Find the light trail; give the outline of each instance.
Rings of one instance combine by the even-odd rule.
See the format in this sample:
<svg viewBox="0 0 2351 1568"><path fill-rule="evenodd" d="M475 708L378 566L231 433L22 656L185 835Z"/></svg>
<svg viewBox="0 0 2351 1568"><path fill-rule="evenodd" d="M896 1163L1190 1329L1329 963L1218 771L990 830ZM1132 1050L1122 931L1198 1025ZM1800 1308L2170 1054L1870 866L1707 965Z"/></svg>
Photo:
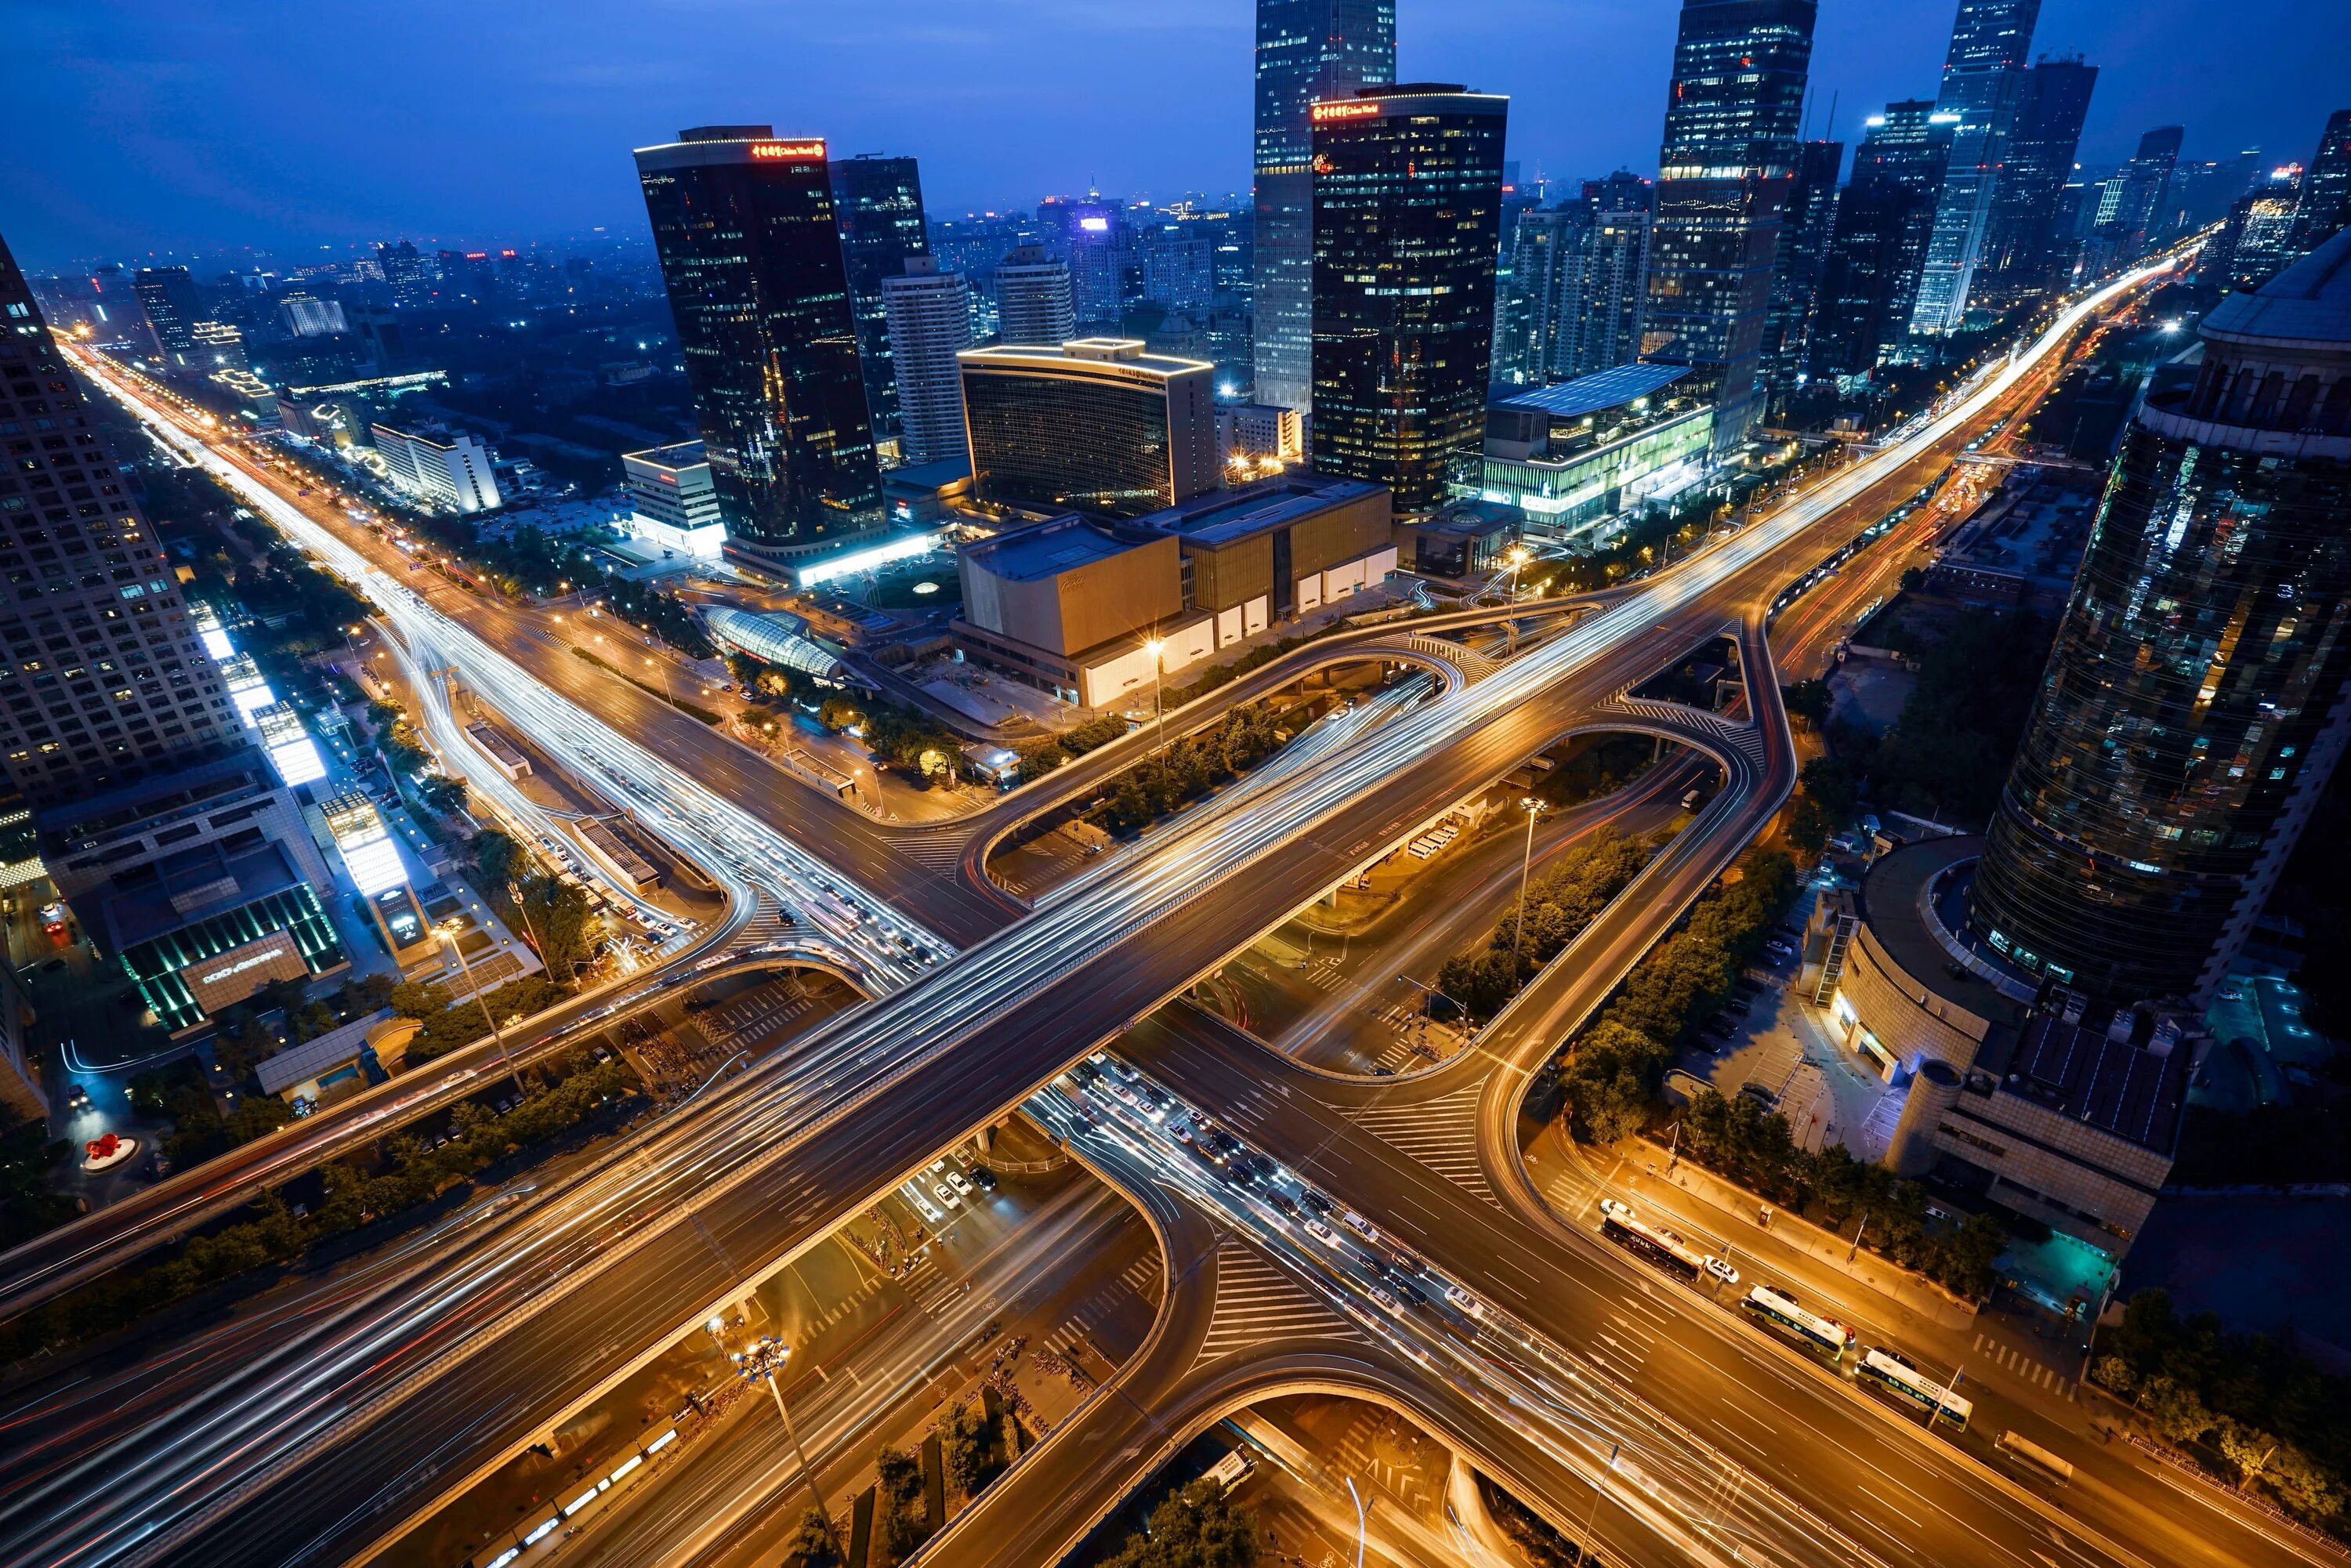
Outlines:
<svg viewBox="0 0 2351 1568"><path fill-rule="evenodd" d="M2095 309L2169 269L2169 262L2131 273L2067 310L2028 351L1979 373L1942 413L1766 521L1653 579L1642 590L1476 684L1368 730L1247 811L1212 811L1172 832L1154 852L1109 865L1087 886L952 958L935 936L902 937L912 954L893 959L838 873L558 697L202 444L186 443L209 470L233 476L282 527L360 584L382 584L379 604L457 656L492 701L559 756L575 756L691 853L729 852L792 886L820 926L860 955L911 977L895 991L818 1030L789 1058L773 1058L678 1113L566 1192L487 1227L472 1246L426 1270L400 1301L362 1303L189 1402L195 1407L124 1437L7 1499L0 1542L9 1554L58 1565L155 1561L329 1437L388 1413L402 1392L517 1323L526 1306L581 1287L664 1230L690 1219L695 1204L769 1171L809 1138L873 1105L1082 964L1314 831L1359 796L1576 674L1612 648L1711 595L1990 407ZM1134 1020L1105 1019L1104 1036Z"/></svg>

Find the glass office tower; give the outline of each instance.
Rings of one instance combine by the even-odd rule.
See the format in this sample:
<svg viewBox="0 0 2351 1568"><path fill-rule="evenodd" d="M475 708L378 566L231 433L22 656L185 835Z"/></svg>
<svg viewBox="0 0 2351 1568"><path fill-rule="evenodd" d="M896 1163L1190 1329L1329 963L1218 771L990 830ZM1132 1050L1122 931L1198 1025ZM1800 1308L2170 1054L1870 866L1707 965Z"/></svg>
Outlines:
<svg viewBox="0 0 2351 1568"><path fill-rule="evenodd" d="M1717 451L1742 444L1763 413L1762 354L1782 217L1792 191L1817 0L1683 0L1662 149L1641 356L1646 361L1691 366L1690 391L1718 405Z"/></svg>
<svg viewBox="0 0 2351 1568"><path fill-rule="evenodd" d="M1868 120L1868 131L1856 154L1853 178L1842 196L1821 282L1818 323L1809 348L1813 377L1869 375L1907 332L1952 147L1952 116L1938 111L1929 99L1894 102Z"/></svg>
<svg viewBox="0 0 2351 1568"><path fill-rule="evenodd" d="M686 131L675 143L638 150L635 155L657 250L730 543L779 559L811 553L883 527L879 472L824 144L814 139L778 140L768 126L722 126Z"/></svg>
<svg viewBox="0 0 2351 1568"><path fill-rule="evenodd" d="M1312 381L1312 201L1311 108L1317 100L1344 99L1360 88L1392 83L1395 77L1395 0L1258 0L1256 59L1253 334L1256 401L1308 412Z"/></svg>
<svg viewBox="0 0 2351 1568"><path fill-rule="evenodd" d="M1429 517L1447 504L1454 479L1469 477L1481 455L1489 371L1508 99L1445 83L1361 89L1361 95L1313 106L1313 462L1322 471L1388 486L1399 520Z"/></svg>
<svg viewBox="0 0 2351 1568"><path fill-rule="evenodd" d="M2057 217L2063 191L2070 177L2099 70L2076 57L2043 60L2028 70L1993 205L1979 275L1984 304L2003 309L2028 298L2060 290L2064 285ZM2071 271L2067 255L2063 271Z"/></svg>
<svg viewBox="0 0 2351 1568"><path fill-rule="evenodd" d="M904 275L906 260L929 255L926 224L916 159L862 154L831 163L830 175L874 438L882 444L897 440L901 434L899 398L883 298L883 282Z"/></svg>
<svg viewBox="0 0 2351 1568"><path fill-rule="evenodd" d="M2003 793L1974 885L1970 924L1990 945L2023 967L2107 1001L2182 997L2199 1005L2228 973L2351 734L2351 233L2343 234L2253 294L2231 294L2204 319L2202 367L2157 383L2126 431L2056 643L2042 695Z"/></svg>
<svg viewBox="0 0 2351 1568"><path fill-rule="evenodd" d="M1954 330L1962 323L1987 235L2008 144L2025 85L2026 61L2042 0L1960 0L1938 101L1938 111L1956 116L1950 162L1910 324L1911 331L1932 336Z"/></svg>

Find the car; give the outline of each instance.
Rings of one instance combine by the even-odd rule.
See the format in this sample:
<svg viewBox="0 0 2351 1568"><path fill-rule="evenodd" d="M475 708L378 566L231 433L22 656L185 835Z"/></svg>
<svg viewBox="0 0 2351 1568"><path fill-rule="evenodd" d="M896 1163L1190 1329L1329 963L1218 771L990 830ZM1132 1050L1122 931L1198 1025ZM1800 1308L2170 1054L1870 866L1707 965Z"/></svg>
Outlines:
<svg viewBox="0 0 2351 1568"><path fill-rule="evenodd" d="M947 1182L960 1195L967 1197L974 1191L973 1184L960 1173L951 1171L947 1176Z"/></svg>
<svg viewBox="0 0 2351 1568"><path fill-rule="evenodd" d="M950 1208L960 1207L959 1200L950 1187L943 1182L935 1184L931 1189L934 1195L944 1207Z"/></svg>
<svg viewBox="0 0 2351 1568"><path fill-rule="evenodd" d="M992 1170L983 1166L974 1166L970 1173L971 1178L984 1192L994 1192L998 1188L998 1181Z"/></svg>
<svg viewBox="0 0 2351 1568"><path fill-rule="evenodd" d="M1335 1230L1322 1219L1314 1218L1307 1221L1307 1229L1310 1235L1325 1245L1335 1249L1341 1246L1341 1241Z"/></svg>
<svg viewBox="0 0 2351 1568"><path fill-rule="evenodd" d="M1458 1284L1447 1283L1444 1291L1446 1301L1457 1310L1473 1318L1483 1318L1485 1310L1481 1302Z"/></svg>
<svg viewBox="0 0 2351 1568"><path fill-rule="evenodd" d="M1754 1102L1766 1110L1776 1109L1778 1095L1770 1087L1755 1081L1750 1081L1740 1086L1738 1095Z"/></svg>
<svg viewBox="0 0 2351 1568"><path fill-rule="evenodd" d="M917 1194L914 1199L918 1211L925 1220L935 1223L943 1218L941 1212L927 1200Z"/></svg>
<svg viewBox="0 0 2351 1568"><path fill-rule="evenodd" d="M1734 1286L1740 1282L1740 1272L1730 1262L1721 1258L1710 1256L1705 1259L1703 1266L1706 1273L1721 1283Z"/></svg>
<svg viewBox="0 0 2351 1568"><path fill-rule="evenodd" d="M1311 1188L1303 1188L1300 1198L1301 1203L1320 1215L1327 1216L1334 1211L1335 1206L1330 1198Z"/></svg>
<svg viewBox="0 0 2351 1568"><path fill-rule="evenodd" d="M1699 1027L1701 1032L1727 1040L1737 1033L1737 1026L1722 1014L1718 1013L1705 1020Z"/></svg>
<svg viewBox="0 0 2351 1568"><path fill-rule="evenodd" d="M1346 1210L1343 1216L1343 1223L1368 1241L1377 1243L1380 1239L1380 1234L1374 1226L1365 1218L1353 1210Z"/></svg>
<svg viewBox="0 0 2351 1568"><path fill-rule="evenodd" d="M1400 1314L1402 1308L1399 1300L1387 1290L1378 1285L1370 1285L1366 1288L1372 1300L1384 1310L1393 1314Z"/></svg>
<svg viewBox="0 0 2351 1568"><path fill-rule="evenodd" d="M1390 1288L1406 1305L1416 1308L1425 1308L1427 1303L1427 1297L1408 1281L1391 1278Z"/></svg>
<svg viewBox="0 0 2351 1568"><path fill-rule="evenodd" d="M1179 1121L1170 1124L1170 1131L1178 1141L1190 1145L1194 1140L1193 1130L1188 1123Z"/></svg>
<svg viewBox="0 0 2351 1568"><path fill-rule="evenodd" d="M1265 1199L1272 1207L1285 1215L1294 1218L1300 1213L1300 1205L1287 1194L1276 1187L1266 1192Z"/></svg>
<svg viewBox="0 0 2351 1568"><path fill-rule="evenodd" d="M88 1110L92 1103L86 1088L77 1083L67 1096L66 1103L68 1109L74 1111Z"/></svg>
<svg viewBox="0 0 2351 1568"><path fill-rule="evenodd" d="M1391 1255L1396 1266L1406 1273L1419 1274L1426 1272L1425 1264L1416 1256L1400 1249L1391 1248Z"/></svg>

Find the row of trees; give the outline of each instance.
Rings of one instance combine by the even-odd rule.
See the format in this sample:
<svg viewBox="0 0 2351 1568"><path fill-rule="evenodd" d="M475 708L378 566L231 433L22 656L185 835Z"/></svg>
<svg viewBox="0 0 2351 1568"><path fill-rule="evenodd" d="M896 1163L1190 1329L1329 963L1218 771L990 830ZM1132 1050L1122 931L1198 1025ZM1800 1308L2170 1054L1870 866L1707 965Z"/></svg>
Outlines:
<svg viewBox="0 0 2351 1568"><path fill-rule="evenodd" d="M275 1130L291 1119L290 1107L275 1096L257 1093L238 1094L231 1110L224 1114L200 1065L189 1058L176 1063L132 1075L127 1085L132 1109L143 1116L171 1121L174 1131L162 1141L162 1150L177 1167L183 1167L209 1159Z"/></svg>
<svg viewBox="0 0 2351 1568"><path fill-rule="evenodd" d="M491 1033L484 1010L501 1026L536 1014L572 993L572 988L539 972L519 977L473 998L455 998L447 988L437 983L404 982L394 990L391 1004L396 1014L417 1019L423 1027L408 1045L405 1061L408 1070L469 1045Z"/></svg>
<svg viewBox="0 0 2351 1568"><path fill-rule="evenodd" d="M1985 1215L1970 1215L1955 1227L1931 1220L1925 1189L1879 1166L1858 1161L1840 1144L1814 1153L1799 1146L1786 1117L1745 1097L1728 1098L1708 1088L1695 1096L1681 1119L1681 1154L1784 1209L1834 1231L1858 1226L1865 1246L1904 1267L1927 1275L1963 1296L1980 1299L1998 1282L1994 1262L2009 1241L2001 1223Z"/></svg>
<svg viewBox="0 0 2351 1568"><path fill-rule="evenodd" d="M1254 1511L1233 1505L1218 1483L1203 1479L1165 1498L1153 1509L1146 1530L1133 1535L1103 1564L1103 1568L1254 1568L1260 1560L1261 1534Z"/></svg>
<svg viewBox="0 0 2351 1568"><path fill-rule="evenodd" d="M601 923L583 890L552 874L505 833L490 829L475 835L467 846L475 873L472 880L511 931L521 932L538 952L549 977L568 985L594 960L602 945Z"/></svg>
<svg viewBox="0 0 2351 1568"><path fill-rule="evenodd" d="M2138 1409L2166 1440L2215 1456L2235 1475L2240 1489L2260 1486L2291 1511L2314 1523L2339 1528L2344 1521L2345 1475L2351 1470L2351 1379L2325 1375L2295 1346L2269 1335L2227 1333L2212 1312L2180 1318L2165 1290L2149 1287L2130 1298L2119 1323L2099 1330L2092 1381Z"/></svg>
<svg viewBox="0 0 2351 1568"><path fill-rule="evenodd" d="M512 1152L566 1131L597 1110L638 1090L635 1075L622 1061L595 1064L582 1055L572 1058L569 1073L558 1083L532 1093L503 1118L468 1101L453 1113L450 1140L436 1150L415 1135L402 1135L389 1145L381 1170L371 1173L349 1165L330 1165L319 1173L323 1199L309 1214L298 1213L284 1193L273 1191L256 1203L253 1218L186 1240L167 1261L116 1270L0 1325L0 1364L14 1365L40 1352L83 1342L129 1326L155 1311L264 1267L291 1262L325 1240L434 1198Z"/></svg>
<svg viewBox="0 0 2351 1568"><path fill-rule="evenodd" d="M1724 881L1694 905L1682 930L1658 943L1630 974L1601 1017L1573 1043L1562 1080L1573 1124L1592 1138L1609 1143L1639 1130L1649 1119L1652 1100L1686 1030L1729 999L1736 978L1760 946L1796 885L1794 866L1783 851L1751 847Z"/></svg>
<svg viewBox="0 0 2351 1568"><path fill-rule="evenodd" d="M1176 739L1121 777L1099 814L1102 825L1113 831L1134 831L1262 764L1290 738L1289 732L1279 727L1274 716L1261 706L1253 705L1234 710L1215 728Z"/></svg>
<svg viewBox="0 0 2351 1568"><path fill-rule="evenodd" d="M1558 864L1528 886L1523 906L1523 927L1516 908L1497 922L1483 947L1448 958L1439 970L1437 988L1475 1019L1482 1021L1495 1015L1560 952L1574 940L1641 872L1650 852L1643 842L1604 828L1563 855Z"/></svg>

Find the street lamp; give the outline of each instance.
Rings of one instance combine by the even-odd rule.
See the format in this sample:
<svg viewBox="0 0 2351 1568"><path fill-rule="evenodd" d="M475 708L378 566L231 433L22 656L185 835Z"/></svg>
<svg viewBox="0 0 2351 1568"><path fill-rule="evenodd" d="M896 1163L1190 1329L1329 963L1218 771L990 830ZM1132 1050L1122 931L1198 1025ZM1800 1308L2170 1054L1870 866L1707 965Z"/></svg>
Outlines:
<svg viewBox="0 0 2351 1568"><path fill-rule="evenodd" d="M1164 709L1162 695L1163 658L1165 643L1155 638L1145 642L1144 650L1154 660L1155 690L1155 716L1156 733L1156 750L1164 760L1165 747Z"/></svg>
<svg viewBox="0 0 2351 1568"><path fill-rule="evenodd" d="M454 917L432 926L436 937L446 943L456 958L466 987L473 994L499 1051L501 1061L512 1076L518 1094L528 1094L496 1019L487 1006L486 997L472 982L469 965L456 935L462 928L461 923Z"/></svg>
<svg viewBox="0 0 2351 1568"><path fill-rule="evenodd" d="M1522 938L1535 824L1542 808L1542 801L1533 797L1523 797L1519 804L1527 811L1527 831L1513 946L1513 978L1515 982Z"/></svg>
<svg viewBox="0 0 2351 1568"><path fill-rule="evenodd" d="M845 1562L847 1557L836 1534L830 1510L820 1490L817 1474L809 1463L790 1417L775 1375L789 1361L792 1349L774 1335L761 1335L731 1357L744 1379L765 1378L776 1405L834 1554Z"/></svg>

